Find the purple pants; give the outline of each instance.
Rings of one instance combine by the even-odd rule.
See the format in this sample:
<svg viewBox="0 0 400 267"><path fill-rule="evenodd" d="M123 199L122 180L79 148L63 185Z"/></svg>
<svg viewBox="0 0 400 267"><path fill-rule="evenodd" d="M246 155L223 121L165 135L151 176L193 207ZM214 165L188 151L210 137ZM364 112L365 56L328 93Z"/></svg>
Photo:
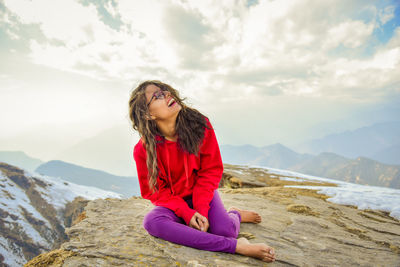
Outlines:
<svg viewBox="0 0 400 267"><path fill-rule="evenodd" d="M215 190L213 198L211 202L208 216L209 222L209 228L207 232L200 231L191 227L187 226L183 219L179 217L171 210L165 207L157 206L144 216L143 225L150 235L175 243L202 250L235 253L237 242L236 238L239 234L241 217L239 212L235 211L231 211L227 212L224 207L217 190ZM194 208L193 207L191 198L186 200L190 208Z"/></svg>

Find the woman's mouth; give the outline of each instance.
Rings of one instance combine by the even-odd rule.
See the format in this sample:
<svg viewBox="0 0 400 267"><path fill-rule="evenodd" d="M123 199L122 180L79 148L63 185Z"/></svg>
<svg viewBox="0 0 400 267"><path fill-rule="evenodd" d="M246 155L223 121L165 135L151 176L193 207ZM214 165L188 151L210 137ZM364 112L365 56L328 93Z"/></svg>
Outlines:
<svg viewBox="0 0 400 267"><path fill-rule="evenodd" d="M168 107L171 107L175 105L176 103L176 101L172 98L171 98L168 103Z"/></svg>

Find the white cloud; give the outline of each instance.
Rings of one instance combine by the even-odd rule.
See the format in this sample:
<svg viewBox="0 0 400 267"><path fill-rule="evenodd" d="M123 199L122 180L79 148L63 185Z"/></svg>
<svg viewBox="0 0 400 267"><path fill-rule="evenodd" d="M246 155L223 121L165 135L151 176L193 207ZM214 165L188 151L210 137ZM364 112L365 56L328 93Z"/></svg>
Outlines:
<svg viewBox="0 0 400 267"><path fill-rule="evenodd" d="M395 48L400 47L400 27L396 27L398 28L394 29L393 35L386 46L388 49L393 48Z"/></svg>
<svg viewBox="0 0 400 267"><path fill-rule="evenodd" d="M5 39L10 45L0 66L4 72L0 77L1 92L0 106L2 114L13 114L0 118L4 129L1 135L25 131L27 127L35 127L36 131L55 136L63 132L71 145L83 135L88 136L121 120L127 121L127 102L130 89L139 82L148 79L160 79L179 89L182 95L188 97L188 102L211 118L223 143L266 145L275 142L294 142L315 137L329 130L308 129L322 121L326 125L334 121L340 121L339 130L353 129L371 122L371 118L355 120L350 118L363 107L386 103L385 98L398 98L400 87L400 27L395 30L392 38L385 45L374 38L374 30L384 30L382 25L394 20L392 9L377 7L374 1L312 1L306 0L262 1L247 8L245 0L197 1L188 0L114 1L115 5L108 1L103 6L113 18L113 27L108 26L109 16L104 16L102 9L90 4L83 6L82 1L60 0L3 0L5 9L0 10L0 28L9 35ZM386 113L384 119L396 116Z"/></svg>
<svg viewBox="0 0 400 267"><path fill-rule="evenodd" d="M157 54L163 54L168 61L167 56L160 47L156 48L144 38L137 31L133 32L126 25L122 26L119 32L112 29L100 20L96 8L92 5L85 7L73 1L23 1L9 1L6 6L18 16L21 22L27 24L38 23L46 38L59 40L62 44L42 43L35 40L30 41L31 57L35 63L44 65L63 70L81 73L97 79L111 78L116 79L120 78L129 79L133 78L132 74L127 76L123 73L128 69L151 64Z"/></svg>
<svg viewBox="0 0 400 267"><path fill-rule="evenodd" d="M394 18L395 16L394 12L396 7L394 6L388 6L379 12L379 19L381 23L382 26Z"/></svg>
<svg viewBox="0 0 400 267"><path fill-rule="evenodd" d="M11 30L10 29L6 29L6 32L11 39L13 40L17 40L21 39L20 36L15 33Z"/></svg>
<svg viewBox="0 0 400 267"><path fill-rule="evenodd" d="M95 36L93 36L98 28L105 28L98 19L97 12L94 6L92 5L85 7L78 3L73 1L49 0L43 0L27 1L23 0L17 1L12 1L6 0L5 2L7 7L15 14L19 17L20 21L25 24L39 24L43 32L48 39L55 39L63 41L69 47L74 47L91 42Z"/></svg>
<svg viewBox="0 0 400 267"><path fill-rule="evenodd" d="M399 47L391 49L387 49L380 51L374 55L374 58L370 61L366 62L366 63L363 67L363 69L367 69L367 68L384 70L389 69L394 69L399 67L400 59L400 47Z"/></svg>
<svg viewBox="0 0 400 267"><path fill-rule="evenodd" d="M336 47L341 44L342 44L346 47L352 48L356 48L360 46L365 43L366 39L371 36L374 27L373 23L367 24L361 21L346 21L339 24L328 30L328 32L324 46L325 49L331 49Z"/></svg>
<svg viewBox="0 0 400 267"><path fill-rule="evenodd" d="M49 41L45 42L30 40L30 57L35 63L86 75L96 79L132 81L154 78L169 81L181 88L186 88L188 94L205 103L212 103L221 97L229 101L237 101L237 94L247 98L267 97L279 95L317 97L338 97L342 92L345 96L373 100L380 88L386 88L388 83L393 82L394 72L399 63L398 41L400 37L399 29L387 46L378 47L375 53L367 58L352 55L371 39L374 28L379 23L387 23L394 15L394 8L389 6L379 10L370 3L355 2L349 5L347 1L337 1L334 5L325 1L311 2L303 0L289 1L262 1L248 8L245 0L210 1L184 1L176 0L171 3L160 0L142 1L119 0L115 6L109 2L104 6L110 14L121 19L123 25L116 31L102 22L94 5L84 6L74 1L5 1L7 8L19 17L22 23L37 23ZM352 17L362 11L368 11L370 15L368 22ZM334 55L330 52L339 47L355 52L342 55L338 52ZM366 86L365 81L373 77L375 81ZM222 97L218 91L228 89ZM372 90L370 94L361 90ZM61 41L58 45L52 39ZM376 88L370 88L372 83Z"/></svg>
<svg viewBox="0 0 400 267"><path fill-rule="evenodd" d="M166 5L165 1L150 0L148 1L134 1L125 0L117 2L117 10L121 16L121 20L128 26L133 33L137 33L141 38L140 46L134 42L131 43L129 48L123 50L123 57L129 56L130 52L136 49L148 49L142 66L162 66L166 68L176 66L178 62L175 52L170 45L166 37L165 27L163 24L163 18ZM136 58L133 60L137 60L140 58Z"/></svg>

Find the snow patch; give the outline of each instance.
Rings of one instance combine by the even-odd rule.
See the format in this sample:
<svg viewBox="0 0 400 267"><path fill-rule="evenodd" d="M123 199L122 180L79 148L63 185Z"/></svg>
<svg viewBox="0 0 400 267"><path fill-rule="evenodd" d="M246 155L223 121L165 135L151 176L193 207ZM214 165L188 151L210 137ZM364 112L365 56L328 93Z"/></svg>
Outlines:
<svg viewBox="0 0 400 267"><path fill-rule="evenodd" d="M11 245L8 240L1 236L0 237L0 253L4 258L4 263L8 265L9 266L23 266L26 262L26 260L24 260L24 256L21 249L17 246L13 246L13 248L10 252L10 245Z"/></svg>
<svg viewBox="0 0 400 267"><path fill-rule="evenodd" d="M294 176L298 178L288 177L282 177L281 180L300 181L327 182L332 183L337 185L337 187L321 186L308 186L286 185L285 187L301 188L319 190L317 193L324 194L332 197L327 199L330 202L338 204L357 206L359 210L372 209L390 212L390 216L399 220L400 220L400 190L396 189L383 187L362 185L327 178L308 175L296 172L260 166L248 166L251 167L264 169L269 173L277 174L285 176Z"/></svg>

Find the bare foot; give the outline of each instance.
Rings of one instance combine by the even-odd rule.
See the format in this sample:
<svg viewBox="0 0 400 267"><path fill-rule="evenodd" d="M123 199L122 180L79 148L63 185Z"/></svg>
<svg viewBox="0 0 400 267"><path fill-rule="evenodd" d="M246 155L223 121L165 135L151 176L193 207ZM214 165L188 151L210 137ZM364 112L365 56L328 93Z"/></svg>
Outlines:
<svg viewBox="0 0 400 267"><path fill-rule="evenodd" d="M257 213L253 211L243 210L241 210L235 207L230 207L228 211L235 210L239 212L241 216L241 222L259 223L261 222L261 216Z"/></svg>
<svg viewBox="0 0 400 267"><path fill-rule="evenodd" d="M274 249L270 247L263 243L258 243L252 244L245 238L240 238L237 240L237 244L235 252L239 254L256 258L262 260L262 261L271 262L275 261L275 253Z"/></svg>

